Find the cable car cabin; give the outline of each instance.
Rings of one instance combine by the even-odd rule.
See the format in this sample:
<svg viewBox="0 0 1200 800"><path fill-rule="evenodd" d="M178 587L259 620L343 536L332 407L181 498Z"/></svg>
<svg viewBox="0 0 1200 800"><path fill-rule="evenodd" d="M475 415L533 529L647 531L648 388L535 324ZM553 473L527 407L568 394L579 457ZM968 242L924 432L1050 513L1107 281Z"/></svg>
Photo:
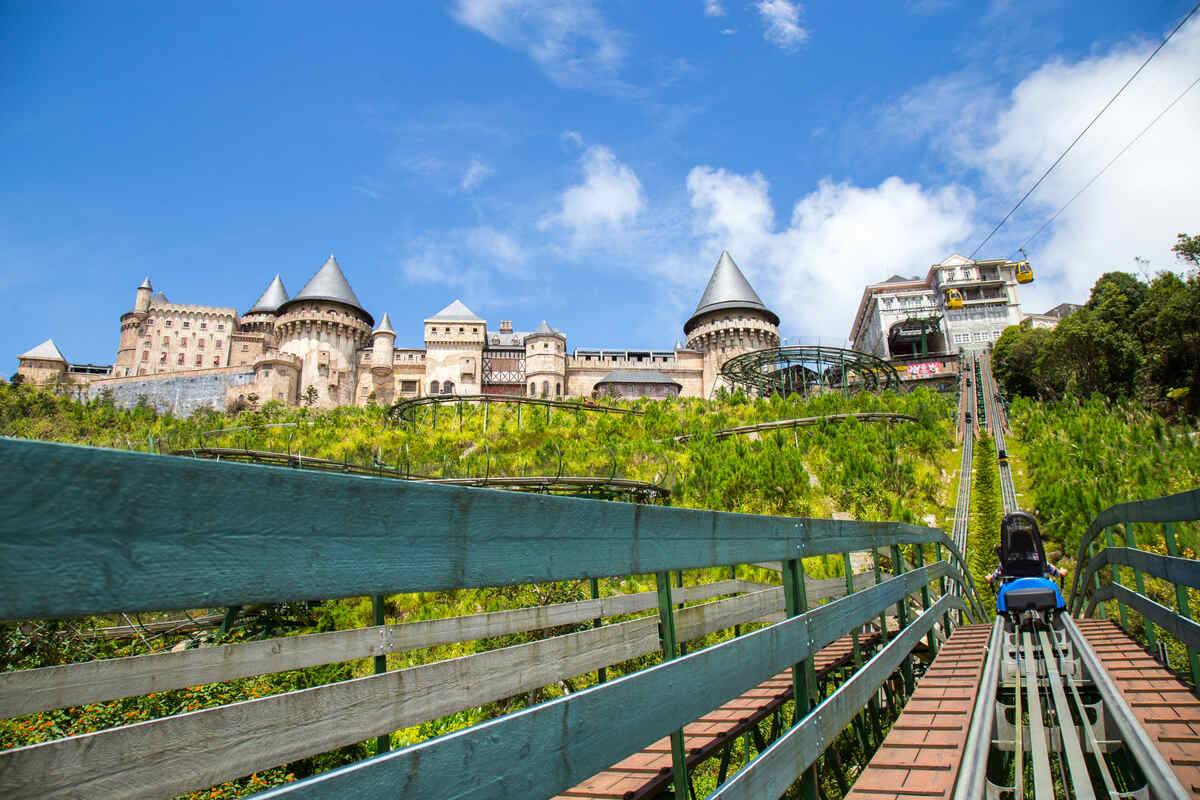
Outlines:
<svg viewBox="0 0 1200 800"><path fill-rule="evenodd" d="M1016 278L1018 283L1022 284L1026 284L1033 281L1033 272L1029 262L1024 260L1016 263Z"/></svg>
<svg viewBox="0 0 1200 800"><path fill-rule="evenodd" d="M1008 615L1018 615L1030 610L1047 615L1065 610L1065 602L1058 586L1046 577L1048 566L1036 520L1028 512L1018 511L1006 515L1001 524L1000 547L996 549L1000 562L1000 586L997 596L997 612Z"/></svg>
<svg viewBox="0 0 1200 800"><path fill-rule="evenodd" d="M960 290L951 288L945 291L945 302L948 309L959 309L963 307L963 299Z"/></svg>

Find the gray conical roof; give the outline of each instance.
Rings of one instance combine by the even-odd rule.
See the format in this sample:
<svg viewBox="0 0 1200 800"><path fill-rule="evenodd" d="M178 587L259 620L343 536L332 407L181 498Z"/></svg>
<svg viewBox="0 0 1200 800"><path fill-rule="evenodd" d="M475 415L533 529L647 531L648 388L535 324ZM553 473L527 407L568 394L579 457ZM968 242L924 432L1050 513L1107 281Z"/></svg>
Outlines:
<svg viewBox="0 0 1200 800"><path fill-rule="evenodd" d="M160 290L151 297L151 305L168 305L170 302L165 294Z"/></svg>
<svg viewBox="0 0 1200 800"><path fill-rule="evenodd" d="M390 322L390 317L386 311L378 326L373 333L375 334L384 333L391 333L394 337L395 333Z"/></svg>
<svg viewBox="0 0 1200 800"><path fill-rule="evenodd" d="M66 363L66 359L51 338L17 357L22 358L59 361Z"/></svg>
<svg viewBox="0 0 1200 800"><path fill-rule="evenodd" d="M530 335L545 335L564 336L561 332L549 326L547 322L544 319L540 324Z"/></svg>
<svg viewBox="0 0 1200 800"><path fill-rule="evenodd" d="M428 318L427 321L438 320L460 322L482 322L483 320L475 314L458 299L457 299L436 314Z"/></svg>
<svg viewBox="0 0 1200 800"><path fill-rule="evenodd" d="M137 287L140 289L152 289L152 288L149 276L146 276L142 283Z"/></svg>
<svg viewBox="0 0 1200 800"><path fill-rule="evenodd" d="M705 291L694 313L684 326L684 332L689 333L698 317L709 312L727 309L752 309L764 312L776 326L779 321L778 317L765 306L742 272L727 252L723 250L711 276Z"/></svg>
<svg viewBox="0 0 1200 800"><path fill-rule="evenodd" d="M264 292L246 313L274 313L285 303L289 300L288 294L278 273L277 273Z"/></svg>
<svg viewBox="0 0 1200 800"><path fill-rule="evenodd" d="M297 295L284 305L288 305L305 300L323 300L341 303L361 311L372 324L374 319L363 307L353 291L332 253L328 259Z"/></svg>

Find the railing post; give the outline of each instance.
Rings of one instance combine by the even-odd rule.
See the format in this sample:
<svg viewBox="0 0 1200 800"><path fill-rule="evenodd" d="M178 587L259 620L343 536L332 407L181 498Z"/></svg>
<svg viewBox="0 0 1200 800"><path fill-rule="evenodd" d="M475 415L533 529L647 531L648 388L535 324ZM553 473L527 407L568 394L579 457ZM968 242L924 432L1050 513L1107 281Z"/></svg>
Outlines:
<svg viewBox="0 0 1200 800"><path fill-rule="evenodd" d="M1123 603L1118 598L1117 603L1121 626L1125 631L1129 632L1129 627L1125 608ZM1111 579L1114 584L1121 585L1121 574L1119 566L1110 562ZM1106 543L1106 547L1115 547L1111 526L1105 527Z"/></svg>
<svg viewBox="0 0 1200 800"><path fill-rule="evenodd" d="M1099 619L1107 619L1106 611L1103 603L1098 603L1095 608L1099 613ZM1093 592L1100 588L1100 580L1098 572L1093 573ZM1089 560L1095 556L1093 543L1089 541L1088 548L1088 554ZM1082 598L1083 587L1081 585L1081 596ZM1082 565L1078 565L1078 568L1082 569Z"/></svg>
<svg viewBox="0 0 1200 800"><path fill-rule="evenodd" d="M592 599L599 599L600 595L598 580L597 578L591 578L590 583L591 595ZM607 668L602 666L597 669L597 679L598 683L604 683L607 679ZM599 616L593 619L593 628L599 628L603 626L602 618Z"/></svg>
<svg viewBox="0 0 1200 800"><path fill-rule="evenodd" d="M951 618L948 610L943 617L943 631L947 640L951 634ZM941 596L945 596L947 592L947 578L943 575L939 580L939 591ZM935 551L936 557L939 562L943 560L942 555L942 546L939 542L935 542ZM945 559L949 564L949 558Z"/></svg>
<svg viewBox="0 0 1200 800"><path fill-rule="evenodd" d="M386 604L384 595L373 595L372 599L373 625L380 626L385 625L385 612ZM374 673L378 675L387 672L387 658L385 653L374 657ZM390 748L390 734L385 734L377 737L377 754L388 752Z"/></svg>
<svg viewBox="0 0 1200 800"><path fill-rule="evenodd" d="M901 671L904 681L905 696L911 697L915 689L915 682L913 673L911 653L905 657L901 665ZM899 630L908 626L908 616L907 612L908 596L904 594L897 603L897 617ZM893 573L898 576L904 573L904 561L899 543L891 546L893 562Z"/></svg>
<svg viewBox="0 0 1200 800"><path fill-rule="evenodd" d="M1200 691L1200 660L1195 649L1187 645L1187 654L1193 682L1193 691ZM1177 583L1175 587L1179 613L1184 618L1191 619L1190 607L1187 587ZM1178 557L1179 551L1174 531L1171 523L1164 523L1163 528L1165 544L1169 556Z"/></svg>
<svg viewBox="0 0 1200 800"><path fill-rule="evenodd" d="M929 648L931 660L936 657L937 651L937 641L932 626L927 635L927 644ZM922 544L916 543L915 548L914 566L918 568L925 567L925 562ZM930 608L931 603L929 587L927 582L922 584L921 595L923 609L926 611Z"/></svg>
<svg viewBox="0 0 1200 800"><path fill-rule="evenodd" d="M882 580L882 572L878 548L872 547L872 554L875 584L878 585ZM881 639L881 644L886 644L888 640L888 634L886 616L886 608L880 613Z"/></svg>
<svg viewBox="0 0 1200 800"><path fill-rule="evenodd" d="M804 613L808 610L805 580L801 558L785 559L781 564L784 589L785 615L790 618ZM793 725L809 713L812 707L812 693L816 687L814 663L811 656L800 664L793 665L792 669L795 710ZM817 800L817 778L815 766L806 770L802 779L802 796L807 800Z"/></svg>
<svg viewBox="0 0 1200 800"><path fill-rule="evenodd" d="M1136 531L1134 523L1128 521L1124 526L1124 537L1126 546L1134 549L1138 548ZM1153 623L1143 617L1143 621L1148 643L1151 649L1156 649L1157 639ZM1146 595L1143 575L1139 569L1133 567L1136 589L1139 594Z"/></svg>
<svg viewBox="0 0 1200 800"><path fill-rule="evenodd" d="M657 572L656 577L660 623L660 640L665 661L677 659L676 635L671 593L670 572ZM676 800L688 800L690 782L687 769L683 730L679 729L670 734L672 761L674 776L674 794Z"/></svg>
<svg viewBox="0 0 1200 800"><path fill-rule="evenodd" d="M729 570L729 576L732 581L737 579L737 565L730 565ZM735 637L741 635L740 625L734 625L734 633Z"/></svg>
<svg viewBox="0 0 1200 800"><path fill-rule="evenodd" d="M856 590L854 584L854 578L850 553L848 551L843 553L843 561L846 583L847 595L853 594ZM865 723L861 714L855 718L855 729L858 734L865 755L871 751ZM858 630L856 627L852 634L852 655L854 667L856 671L862 667L862 655ZM868 713L878 731L878 713L873 695L868 701Z"/></svg>
<svg viewBox="0 0 1200 800"><path fill-rule="evenodd" d="M679 570L676 574L676 586L681 589L681 597L684 584L683 579L683 571ZM686 643L680 641L679 646L679 652L681 656L687 655ZM682 610L685 606L685 602L679 602L676 607L677 609Z"/></svg>

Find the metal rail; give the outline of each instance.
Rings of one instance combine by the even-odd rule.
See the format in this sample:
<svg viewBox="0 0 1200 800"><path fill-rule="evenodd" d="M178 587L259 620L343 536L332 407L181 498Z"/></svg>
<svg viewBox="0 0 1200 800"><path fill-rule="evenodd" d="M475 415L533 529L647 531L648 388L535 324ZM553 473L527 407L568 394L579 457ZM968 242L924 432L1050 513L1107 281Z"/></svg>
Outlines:
<svg viewBox="0 0 1200 800"><path fill-rule="evenodd" d="M415 422L411 412L420 407L467 403L523 405L529 405L546 407L548 411L555 408L572 411L581 411L635 415L643 414L642 410L599 405L590 401L566 400L559 400L511 395L480 394L478 395L433 395L397 401L387 411L388 418L395 422Z"/></svg>
<svg viewBox="0 0 1200 800"><path fill-rule="evenodd" d="M1005 433L1007 422L1002 405L996 402L997 387L991 372L990 357L985 355L980 357L981 386L983 401L986 408L999 469L1002 505L1005 515L1019 510L1019 506L1011 471L1008 461Z"/></svg>
<svg viewBox="0 0 1200 800"><path fill-rule="evenodd" d="M853 418L861 422L917 422L917 418L906 414L887 412L859 412L769 421L719 430L713 433L714 438L720 439L735 435L780 429L804 427L833 422L845 421ZM667 440L686 444L696 434L684 434Z"/></svg>

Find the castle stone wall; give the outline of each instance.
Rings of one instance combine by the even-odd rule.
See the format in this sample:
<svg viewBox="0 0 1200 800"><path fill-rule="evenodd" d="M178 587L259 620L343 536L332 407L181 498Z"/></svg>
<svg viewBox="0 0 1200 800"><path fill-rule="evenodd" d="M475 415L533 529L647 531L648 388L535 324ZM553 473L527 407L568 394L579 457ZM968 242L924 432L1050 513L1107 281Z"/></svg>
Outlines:
<svg viewBox="0 0 1200 800"><path fill-rule="evenodd" d="M94 381L84 389L87 400L98 398L105 389L111 390L117 407L134 408L142 394L157 409L178 416L187 416L197 409L207 406L219 411L225 408L227 393L231 387L246 386L254 383L255 374L252 368L220 368L154 376L143 376Z"/></svg>

